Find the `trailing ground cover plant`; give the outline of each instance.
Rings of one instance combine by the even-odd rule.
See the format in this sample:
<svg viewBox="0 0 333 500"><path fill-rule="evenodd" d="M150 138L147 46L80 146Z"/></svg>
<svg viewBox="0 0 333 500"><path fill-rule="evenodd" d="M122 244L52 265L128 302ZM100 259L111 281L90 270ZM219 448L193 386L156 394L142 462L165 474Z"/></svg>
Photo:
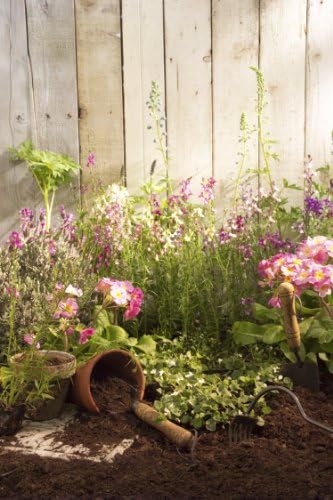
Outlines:
<svg viewBox="0 0 333 500"><path fill-rule="evenodd" d="M289 381L280 375L278 361L272 349L260 350L257 346L247 350L245 357L240 353L221 352L221 358L210 352L205 354L185 349L183 339L175 339L171 341L160 339L157 353L148 357L143 358L148 383L152 383L157 395L154 405L156 409L170 419L182 424L187 424L199 429L203 428L214 432L218 426L226 425L235 414L244 413L252 397L266 387L268 383L283 383L289 386ZM268 414L271 408L262 400L260 410L262 415ZM257 423L264 423L260 417Z"/></svg>

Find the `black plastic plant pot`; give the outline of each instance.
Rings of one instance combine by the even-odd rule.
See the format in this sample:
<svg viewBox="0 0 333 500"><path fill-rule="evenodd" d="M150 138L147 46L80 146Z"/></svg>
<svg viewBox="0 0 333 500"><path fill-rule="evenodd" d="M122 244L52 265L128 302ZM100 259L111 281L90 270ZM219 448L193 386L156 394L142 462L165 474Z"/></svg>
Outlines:
<svg viewBox="0 0 333 500"><path fill-rule="evenodd" d="M59 417L62 411L69 390L70 384L70 379L63 379L59 380L55 387L51 392L52 399L48 399L35 401L34 407L32 409L28 409L25 414L25 417L34 421L42 421L54 419Z"/></svg>
<svg viewBox="0 0 333 500"><path fill-rule="evenodd" d="M21 406L15 406L7 409L0 405L0 436L10 435L14 435L22 426L25 408L22 404Z"/></svg>

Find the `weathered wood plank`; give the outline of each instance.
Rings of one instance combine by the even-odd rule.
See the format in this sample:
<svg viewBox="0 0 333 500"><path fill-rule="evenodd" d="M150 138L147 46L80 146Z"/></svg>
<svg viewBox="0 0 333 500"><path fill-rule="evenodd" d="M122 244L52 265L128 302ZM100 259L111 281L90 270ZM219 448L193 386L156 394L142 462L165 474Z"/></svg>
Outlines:
<svg viewBox="0 0 333 500"><path fill-rule="evenodd" d="M36 143L38 147L65 153L78 160L79 156L76 72L75 29L74 6L74 0L26 0L29 52L30 56L33 90L34 114L36 125ZM66 207L75 208L79 200L79 180L75 179L71 190L69 187L60 189L56 199L56 204L65 203Z"/></svg>
<svg viewBox="0 0 333 500"><path fill-rule="evenodd" d="M210 0L197 0L194 7L192 0L165 0L165 36L166 58L166 81L168 132L168 146L170 158L170 177L178 179L193 176L193 189L198 191L202 177L206 177L212 175L212 104L211 81L211 9Z"/></svg>
<svg viewBox="0 0 333 500"><path fill-rule="evenodd" d="M163 27L163 0L123 0L122 7L123 47L124 69L125 137L126 159L126 175L127 187L131 193L138 193L140 185L147 179L152 162L156 159L160 162L160 154L156 149L153 131L146 128L153 122L149 115L149 111L146 105L151 88L151 81L157 81L161 92L161 113L164 114L164 50Z"/></svg>
<svg viewBox="0 0 333 500"><path fill-rule="evenodd" d="M268 105L265 111L269 118L268 124L272 137L278 141L274 148L280 153L280 160L273 170L273 178L278 181L285 178L294 183L302 184L302 179L304 155L304 122L305 112L304 108L305 70L305 39L306 17L306 2L302 0L282 0L276 1L262 0L260 4L261 10L260 66L265 78L268 90ZM296 191L288 192L291 200L301 202L300 192Z"/></svg>
<svg viewBox="0 0 333 500"><path fill-rule="evenodd" d="M257 118L254 101L256 94L256 83L255 78L249 67L258 65L259 33L259 7L258 0L213 0L212 22L213 90L213 173L218 182L217 197L217 205L219 212L233 203L235 184L241 165L239 153L243 146L239 143L241 114L245 113L250 126L257 125ZM255 133L247 144L248 154L243 166L243 172L248 168L256 168L258 163L257 135Z"/></svg>
<svg viewBox="0 0 333 500"><path fill-rule="evenodd" d="M120 6L119 0L76 0L77 61L78 71L78 82L80 117L79 127L80 131L81 165L85 164L88 153L92 150L96 155L97 165L95 169L96 174L105 185L119 180L124 163L122 88ZM89 182L89 176L83 171L82 180L84 184Z"/></svg>
<svg viewBox="0 0 333 500"><path fill-rule="evenodd" d="M7 150L8 146L17 146L31 135L30 111L29 100L30 96L29 87L29 77L27 53L27 41L25 11L24 1L19 0L2 0L0 4L0 72L1 76L0 93L0 226L0 241L5 239L8 232L17 226L18 216L18 210L23 206L32 207L33 197L32 178L24 165L15 166L9 162Z"/></svg>
<svg viewBox="0 0 333 500"><path fill-rule="evenodd" d="M332 163L333 99L333 2L329 0L310 0L309 4L308 19L307 40L306 91L306 115L307 121L306 125L305 150L306 154L311 154L314 160L314 164L319 167L327 163Z"/></svg>

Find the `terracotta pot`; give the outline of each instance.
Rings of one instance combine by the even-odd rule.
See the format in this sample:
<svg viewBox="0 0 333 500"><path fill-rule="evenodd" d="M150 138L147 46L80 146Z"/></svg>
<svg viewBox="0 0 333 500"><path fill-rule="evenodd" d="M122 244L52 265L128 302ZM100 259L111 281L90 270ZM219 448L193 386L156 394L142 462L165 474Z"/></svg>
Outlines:
<svg viewBox="0 0 333 500"><path fill-rule="evenodd" d="M84 365L78 368L74 376L70 396L70 401L84 408L92 413L98 414L100 411L93 398L91 393L90 384L92 379L97 381L109 376L114 376L124 380L138 389L137 395L139 399L143 398L145 386L145 379L142 368L138 360L128 352L120 349L114 349L97 354Z"/></svg>

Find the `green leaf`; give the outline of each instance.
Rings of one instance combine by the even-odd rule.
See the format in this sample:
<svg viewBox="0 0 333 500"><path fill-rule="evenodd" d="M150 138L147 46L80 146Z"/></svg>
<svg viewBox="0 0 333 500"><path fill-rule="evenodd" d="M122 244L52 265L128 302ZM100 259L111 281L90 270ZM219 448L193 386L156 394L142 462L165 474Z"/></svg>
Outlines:
<svg viewBox="0 0 333 500"><path fill-rule="evenodd" d="M317 357L316 353L312 352L308 352L310 353L307 353L305 357L305 361L310 361L312 363L317 364Z"/></svg>
<svg viewBox="0 0 333 500"><path fill-rule="evenodd" d="M280 314L276 309L272 308L265 307L265 306L258 303L254 303L252 307L254 318L261 322L274 321L279 322L280 320Z"/></svg>
<svg viewBox="0 0 333 500"><path fill-rule="evenodd" d="M265 331L263 337L263 342L267 344L274 344L279 342L285 339L285 334L282 326L280 325L265 325Z"/></svg>
<svg viewBox="0 0 333 500"><path fill-rule="evenodd" d="M113 323L109 313L104 309L100 306L96 306L94 310L94 313L96 317L94 324L95 329L96 328L100 327L105 328L109 326Z"/></svg>
<svg viewBox="0 0 333 500"><path fill-rule="evenodd" d="M234 342L238 345L248 345L255 344L259 340L263 340L263 326L255 324L250 322L244 321L238 321L233 324L232 331Z"/></svg>
<svg viewBox="0 0 333 500"><path fill-rule="evenodd" d="M110 325L105 328L105 335L107 340L111 342L122 343L128 340L128 335L126 331L121 327L116 325Z"/></svg>
<svg viewBox="0 0 333 500"><path fill-rule="evenodd" d="M139 340L136 346L135 347L140 350L148 354L152 353L156 351L156 343L153 338L149 335L143 335Z"/></svg>
<svg viewBox="0 0 333 500"><path fill-rule="evenodd" d="M303 320L300 324L300 332L303 337L305 337L308 331L311 327L315 318L313 317Z"/></svg>
<svg viewBox="0 0 333 500"><path fill-rule="evenodd" d="M320 344L320 347L322 351L328 353L333 354L333 342L329 342L331 343L324 343Z"/></svg>
<svg viewBox="0 0 333 500"><path fill-rule="evenodd" d="M208 430L214 432L216 431L216 426L217 422L211 418L207 420L206 419L205 425L207 429Z"/></svg>

